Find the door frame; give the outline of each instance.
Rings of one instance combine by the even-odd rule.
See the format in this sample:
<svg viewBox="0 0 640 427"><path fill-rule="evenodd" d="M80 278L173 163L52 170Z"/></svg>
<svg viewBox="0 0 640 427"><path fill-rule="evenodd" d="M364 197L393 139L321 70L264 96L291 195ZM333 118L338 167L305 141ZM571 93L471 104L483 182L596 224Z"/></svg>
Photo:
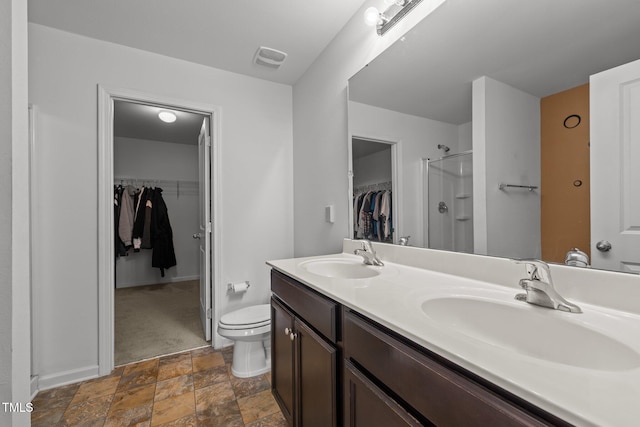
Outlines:
<svg viewBox="0 0 640 427"><path fill-rule="evenodd" d="M114 255L115 251L114 236L113 188L114 146L113 124L114 120L114 101L119 100L170 107L195 112L209 116L211 136L211 184L210 189L212 234L211 239L212 296L213 300L212 331L220 318L220 290L217 284L221 283L220 260L221 227L219 223L220 167L220 108L211 104L206 104L120 88L113 88L98 84L98 241L98 365L99 375L109 375L114 367L115 336L114 329L114 303L115 293L114 286L115 276ZM218 349L222 344L222 338L213 332L211 345Z"/></svg>
<svg viewBox="0 0 640 427"><path fill-rule="evenodd" d="M391 168L392 190L392 218L394 219L393 232L393 244L398 243L399 236L403 236L404 225L403 221L399 216L401 209L403 199L401 179L403 175L401 156L401 140L394 140L393 138L365 136L366 132L350 133L348 141L348 184L349 188L348 195L348 238L352 239L354 234L353 223L354 223L353 202L353 178L354 174L353 169L353 139L363 140L374 143L389 145L391 150Z"/></svg>

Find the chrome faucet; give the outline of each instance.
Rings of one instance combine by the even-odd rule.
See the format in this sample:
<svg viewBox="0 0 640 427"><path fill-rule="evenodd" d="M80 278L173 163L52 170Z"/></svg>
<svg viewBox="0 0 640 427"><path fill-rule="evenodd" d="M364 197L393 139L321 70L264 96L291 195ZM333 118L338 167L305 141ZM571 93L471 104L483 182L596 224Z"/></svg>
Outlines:
<svg viewBox="0 0 640 427"><path fill-rule="evenodd" d="M378 266L384 266L383 262L378 258L375 251L372 246L371 242L368 240L361 240L362 244L362 248L354 250L354 254L362 256L364 264Z"/></svg>
<svg viewBox="0 0 640 427"><path fill-rule="evenodd" d="M526 265L528 277L520 280L519 284L526 292L522 294L517 294L515 298L521 301L540 306L573 313L582 313L580 307L564 299L554 288L549 267L545 262L533 259L514 260L515 263Z"/></svg>

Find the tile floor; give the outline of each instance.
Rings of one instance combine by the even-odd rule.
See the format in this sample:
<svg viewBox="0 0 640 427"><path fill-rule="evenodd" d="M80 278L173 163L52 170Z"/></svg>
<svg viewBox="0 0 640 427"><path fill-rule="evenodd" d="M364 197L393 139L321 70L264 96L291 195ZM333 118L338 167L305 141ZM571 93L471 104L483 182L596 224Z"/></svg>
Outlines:
<svg viewBox="0 0 640 427"><path fill-rule="evenodd" d="M218 352L211 348L204 348L117 367L111 375L40 392L33 400L34 410L31 415L32 426L140 426L217 426L266 427L287 425L270 391L270 374L244 379L236 378L230 373L231 347Z"/></svg>

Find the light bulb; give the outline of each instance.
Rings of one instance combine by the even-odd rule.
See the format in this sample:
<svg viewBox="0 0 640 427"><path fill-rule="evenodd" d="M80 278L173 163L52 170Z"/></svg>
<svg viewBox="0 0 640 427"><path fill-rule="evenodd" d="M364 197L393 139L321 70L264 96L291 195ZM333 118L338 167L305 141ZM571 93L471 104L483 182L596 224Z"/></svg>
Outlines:
<svg viewBox="0 0 640 427"><path fill-rule="evenodd" d="M364 16L364 20L367 25L372 26L376 25L379 23L380 19L380 13L376 7L370 7L365 10Z"/></svg>
<svg viewBox="0 0 640 427"><path fill-rule="evenodd" d="M175 122L177 118L175 114L175 113L168 111L159 111L158 116L163 122L167 123L171 123Z"/></svg>

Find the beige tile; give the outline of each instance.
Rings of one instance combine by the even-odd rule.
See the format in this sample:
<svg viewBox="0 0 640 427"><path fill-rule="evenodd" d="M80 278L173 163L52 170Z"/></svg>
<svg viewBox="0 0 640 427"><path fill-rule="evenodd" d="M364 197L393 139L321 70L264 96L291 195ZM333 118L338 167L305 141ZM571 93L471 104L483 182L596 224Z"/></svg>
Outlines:
<svg viewBox="0 0 640 427"><path fill-rule="evenodd" d="M224 382L220 382L205 388L199 389L195 391L196 408L197 412L203 412L210 408L218 405L236 400L232 387L229 381Z"/></svg>
<svg viewBox="0 0 640 427"><path fill-rule="evenodd" d="M194 357L192 359L193 367L193 371L196 372L207 370L216 367L220 366L224 366L225 362L221 352L217 352L206 355Z"/></svg>
<svg viewBox="0 0 640 427"><path fill-rule="evenodd" d="M51 409L39 410L34 407L34 410L31 414L31 427L49 427L57 424L61 419L66 409L66 406Z"/></svg>
<svg viewBox="0 0 640 427"><path fill-rule="evenodd" d="M240 398L237 401L245 424L251 423L267 416L271 415L280 411L278 406L269 389L250 396Z"/></svg>
<svg viewBox="0 0 640 427"><path fill-rule="evenodd" d="M238 378L234 376L231 376L231 382L236 398L240 398L255 394L271 388L269 383L263 375L247 378Z"/></svg>
<svg viewBox="0 0 640 427"><path fill-rule="evenodd" d="M201 388L220 382L229 381L230 377L226 366L222 364L222 366L215 367L205 371L200 371L193 374L194 383L194 387L197 389Z"/></svg>
<svg viewBox="0 0 640 427"><path fill-rule="evenodd" d="M244 426L248 427L289 427L285 419L280 411L278 412L262 418L253 422L249 423Z"/></svg>
<svg viewBox="0 0 640 427"><path fill-rule="evenodd" d="M153 405L152 403L143 406L139 406L115 412L110 411L106 421L103 427L138 426L136 427L150 426Z"/></svg>
<svg viewBox="0 0 640 427"><path fill-rule="evenodd" d="M160 357L158 362L160 367L167 365L170 365L175 363L184 362L191 359L191 352L183 352L166 356Z"/></svg>
<svg viewBox="0 0 640 427"><path fill-rule="evenodd" d="M214 353L220 352L221 351L217 350L210 346L209 346L198 348L190 351L192 358L197 357L203 356Z"/></svg>
<svg viewBox="0 0 640 427"><path fill-rule="evenodd" d="M121 377L110 377L104 377L97 379L88 381L80 385L71 402L72 405L83 402L89 399L94 399L103 396L114 395Z"/></svg>
<svg viewBox="0 0 640 427"><path fill-rule="evenodd" d="M158 401L190 392L194 391L193 382L193 378L191 374L186 374L168 380L160 381L156 384L155 401Z"/></svg>
<svg viewBox="0 0 640 427"><path fill-rule="evenodd" d="M188 353L188 358L184 358L180 360L170 363L160 364L159 368L158 377L158 381L161 381L177 377L181 375L190 374L192 373L192 366L191 357Z"/></svg>
<svg viewBox="0 0 640 427"><path fill-rule="evenodd" d="M120 380L117 391L122 391L131 388L149 384L154 384L158 379L159 368L157 367L157 358L154 364L150 364L145 367L141 366L134 370L128 371L126 369Z"/></svg>
<svg viewBox="0 0 640 427"><path fill-rule="evenodd" d="M229 427L244 427L244 424L240 410L236 401L235 400L207 407L205 410L197 412L198 427L216 427L220 426Z"/></svg>
<svg viewBox="0 0 640 427"><path fill-rule="evenodd" d="M110 416L118 412L128 410L139 407L144 407L153 404L156 386L154 383L146 385L130 388L116 393L112 402L109 412Z"/></svg>
<svg viewBox="0 0 640 427"><path fill-rule="evenodd" d="M176 420L163 424L157 427L194 427L199 426L196 415L192 414L185 417L180 418Z"/></svg>
<svg viewBox="0 0 640 427"><path fill-rule="evenodd" d="M61 426L100 425L104 424L104 419L107 415L109 408L114 396L112 395L98 397L93 399L85 400L80 403L69 406L65 412L59 424Z"/></svg>
<svg viewBox="0 0 640 427"><path fill-rule="evenodd" d="M184 417L195 414L195 401L193 393L189 393L154 402L151 426L156 426L171 422Z"/></svg>
<svg viewBox="0 0 640 427"><path fill-rule="evenodd" d="M158 367L159 359L155 358L157 359L152 359L134 363L123 366L124 371L122 375L127 375L137 371L143 371L151 369Z"/></svg>

